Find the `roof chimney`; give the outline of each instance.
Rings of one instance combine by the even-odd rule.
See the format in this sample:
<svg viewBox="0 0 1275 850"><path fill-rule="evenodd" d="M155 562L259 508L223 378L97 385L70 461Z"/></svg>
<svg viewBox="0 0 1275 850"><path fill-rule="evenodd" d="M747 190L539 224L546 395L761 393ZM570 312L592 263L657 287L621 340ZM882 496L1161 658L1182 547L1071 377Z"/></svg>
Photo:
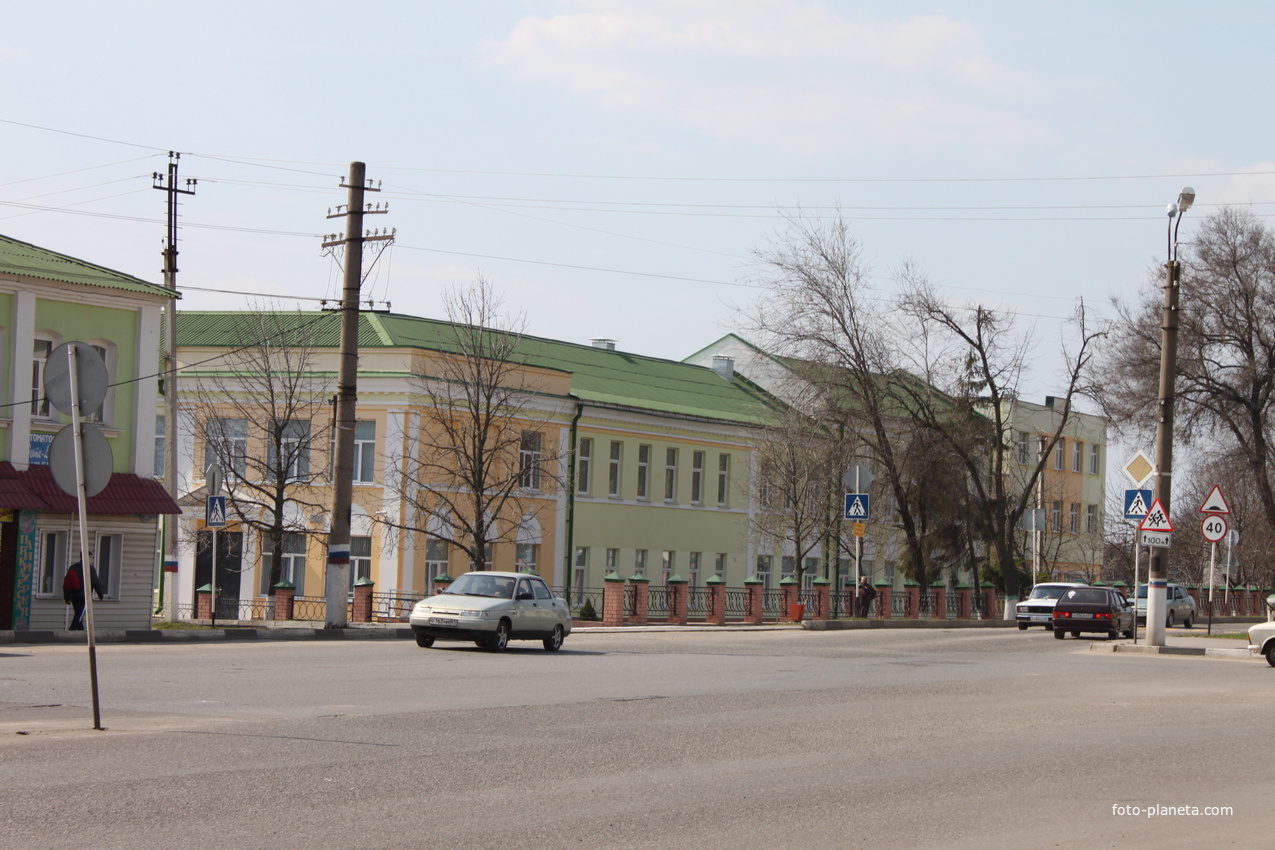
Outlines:
<svg viewBox="0 0 1275 850"><path fill-rule="evenodd" d="M732 381L734 374L734 358L728 356L718 355L714 355L712 361L712 371L727 381Z"/></svg>
<svg viewBox="0 0 1275 850"><path fill-rule="evenodd" d="M614 351L616 346L616 342L614 339L600 338L596 338L591 340L592 347L605 350Z"/></svg>

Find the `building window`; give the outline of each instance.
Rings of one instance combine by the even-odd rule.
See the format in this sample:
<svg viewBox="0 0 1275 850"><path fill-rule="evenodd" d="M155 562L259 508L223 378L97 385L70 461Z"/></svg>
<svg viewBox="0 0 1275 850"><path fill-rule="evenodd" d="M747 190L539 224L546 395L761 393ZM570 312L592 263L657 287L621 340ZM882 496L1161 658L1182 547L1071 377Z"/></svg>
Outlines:
<svg viewBox="0 0 1275 850"><path fill-rule="evenodd" d="M1083 470L1082 464L1083 460L1083 443L1079 441L1073 441L1072 446L1072 471L1080 474Z"/></svg>
<svg viewBox="0 0 1275 850"><path fill-rule="evenodd" d="M639 445L638 450L637 475L637 499L646 501L649 497L649 478L651 451L651 445Z"/></svg>
<svg viewBox="0 0 1275 850"><path fill-rule="evenodd" d="M83 421L98 423L105 423L107 401L110 396L110 390L97 409L86 413L82 412ZM108 388L112 385L111 374L111 363L107 346L92 344L91 348L98 354L106 371Z"/></svg>
<svg viewBox="0 0 1275 850"><path fill-rule="evenodd" d="M158 478L164 477L166 459L165 444L166 435L165 428L165 415L158 415L156 419L155 442L155 454L153 472L153 477Z"/></svg>
<svg viewBox="0 0 1275 850"><path fill-rule="evenodd" d="M715 557L714 568L715 575L719 578L724 578L727 560L727 553L717 553Z"/></svg>
<svg viewBox="0 0 1275 850"><path fill-rule="evenodd" d="M61 580L65 572L67 551L67 532L63 531L40 533L40 543L38 589L38 596L53 596L61 592Z"/></svg>
<svg viewBox="0 0 1275 850"><path fill-rule="evenodd" d="M1055 445L1054 458L1054 470L1064 470L1065 444L1065 440L1060 438Z"/></svg>
<svg viewBox="0 0 1275 850"><path fill-rule="evenodd" d="M441 574L448 574L449 544L439 540L429 540L426 544L426 595L434 595L435 579Z"/></svg>
<svg viewBox="0 0 1275 850"><path fill-rule="evenodd" d="M717 503L719 507L726 507L728 503L730 456L729 454L724 453L719 455L717 491Z"/></svg>
<svg viewBox="0 0 1275 850"><path fill-rule="evenodd" d="M311 424L309 420L288 421L277 434L272 430L268 455L271 477L282 474L289 482L305 481L309 476L310 446Z"/></svg>
<svg viewBox="0 0 1275 850"><path fill-rule="evenodd" d="M204 431L205 440L204 457L205 467L215 460L226 474L239 479L246 479L247 451L247 419L237 419L210 418L205 420Z"/></svg>
<svg viewBox="0 0 1275 850"><path fill-rule="evenodd" d="M691 502L697 505L702 504L703 479L705 456L705 452L701 451L693 451L692 456L691 485Z"/></svg>
<svg viewBox="0 0 1275 850"><path fill-rule="evenodd" d="M784 555L781 559L781 578L790 578L795 576L795 572L796 558Z"/></svg>
<svg viewBox="0 0 1275 850"><path fill-rule="evenodd" d="M620 479L623 444L619 441L611 441L610 448L608 474L608 497L613 498L620 498Z"/></svg>
<svg viewBox="0 0 1275 850"><path fill-rule="evenodd" d="M519 483L522 488L529 490L538 491L540 486L542 435L538 432L524 432L521 437L520 450L520 476Z"/></svg>
<svg viewBox="0 0 1275 850"><path fill-rule="evenodd" d="M119 599L121 574L122 534L97 534L91 560L97 572L106 599Z"/></svg>
<svg viewBox="0 0 1275 850"><path fill-rule="evenodd" d="M811 590L813 586L813 581L818 575L818 571L819 561L817 557L808 557L805 561L805 568L803 572L803 588L806 590Z"/></svg>
<svg viewBox="0 0 1275 850"><path fill-rule="evenodd" d="M516 544L515 548L516 564L516 570L522 572L538 572L538 556L539 544L531 543L526 543L522 544Z"/></svg>
<svg viewBox="0 0 1275 850"><path fill-rule="evenodd" d="M375 421L357 421L355 427L353 463L353 482L357 484L374 484L374 465L375 459L376 425Z"/></svg>
<svg viewBox="0 0 1275 850"><path fill-rule="evenodd" d="M589 549L586 547L577 547L575 553L574 576L574 582L577 600L582 601L584 596L584 591L586 584L586 576L588 563Z"/></svg>
<svg viewBox="0 0 1275 850"><path fill-rule="evenodd" d="M1094 534L1098 533L1098 517L1097 510L1098 506L1094 504L1089 504L1086 510L1086 534Z"/></svg>
<svg viewBox="0 0 1275 850"><path fill-rule="evenodd" d="M1028 446L1029 448L1029 433L1021 431L1017 433L1017 463L1021 465L1026 465L1029 461Z"/></svg>
<svg viewBox="0 0 1275 850"><path fill-rule="evenodd" d="M351 585L351 590L359 580L371 580L371 564L372 538L366 536L350 538L350 569L349 573Z"/></svg>
<svg viewBox="0 0 1275 850"><path fill-rule="evenodd" d="M1080 507L1079 503L1071 503L1069 510L1069 529L1070 533L1075 534L1079 533L1079 525Z"/></svg>
<svg viewBox="0 0 1275 850"><path fill-rule="evenodd" d="M1062 533L1062 528L1061 523L1062 505L1062 501L1054 501L1052 504L1050 520L1050 525L1055 533Z"/></svg>
<svg viewBox="0 0 1275 850"><path fill-rule="evenodd" d="M304 588L306 553L306 536L301 533L289 532L282 535L282 553L280 575L280 581L291 582L295 587L295 595L299 597L304 595ZM261 572L262 592L267 593L269 589L271 552L269 538L263 535L263 545L262 556L263 568Z"/></svg>
<svg viewBox="0 0 1275 850"><path fill-rule="evenodd" d="M606 549L605 562L606 570L607 574L615 572L618 566L619 553L619 549L613 548Z"/></svg>
<svg viewBox="0 0 1275 850"><path fill-rule="evenodd" d="M698 585L698 579L701 557L701 552L690 552L688 556L688 570L689 586L693 588Z"/></svg>
<svg viewBox="0 0 1275 850"><path fill-rule="evenodd" d="M675 551L665 550L661 554L661 563L662 583L667 584L670 577L674 574L675 564Z"/></svg>
<svg viewBox="0 0 1275 850"><path fill-rule="evenodd" d="M773 559L773 555L757 555L756 576L763 584L763 588L768 590L770 588L771 574Z"/></svg>
<svg viewBox="0 0 1275 850"><path fill-rule="evenodd" d="M1100 468L1100 450L1098 444L1090 444L1089 451L1089 473L1093 475L1098 475Z"/></svg>
<svg viewBox="0 0 1275 850"><path fill-rule="evenodd" d="M634 571L635 575L645 576L647 556L647 550L638 548L635 552Z"/></svg>
<svg viewBox="0 0 1275 850"><path fill-rule="evenodd" d="M577 452L577 472L576 491L578 495L588 496L590 492L590 477L593 440L589 438L584 438L579 441Z"/></svg>
<svg viewBox="0 0 1275 850"><path fill-rule="evenodd" d="M50 413L50 403L44 392L44 375L53 346L52 342L48 340L36 339L34 345L32 366L31 415L39 417L48 417Z"/></svg>
<svg viewBox="0 0 1275 850"><path fill-rule="evenodd" d="M678 449L674 448L667 448L666 455L664 497L664 502L671 502L675 501L676 495L676 477L678 453Z"/></svg>

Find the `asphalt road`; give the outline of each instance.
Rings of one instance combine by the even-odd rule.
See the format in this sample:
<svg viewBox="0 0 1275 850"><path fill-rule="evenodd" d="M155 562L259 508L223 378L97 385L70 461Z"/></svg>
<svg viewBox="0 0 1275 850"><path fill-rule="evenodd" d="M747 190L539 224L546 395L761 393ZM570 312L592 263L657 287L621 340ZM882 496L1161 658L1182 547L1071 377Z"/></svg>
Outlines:
<svg viewBox="0 0 1275 850"><path fill-rule="evenodd" d="M104 731L91 730L86 650L68 646L0 646L0 848L132 848L190 846L235 848L846 847L894 848L1269 847L1275 840L1275 788L1269 780L1271 696L1275 674L1263 661L1089 652L1090 639L1055 641L1045 630L963 630L572 635L557 655L528 642L497 656L460 643L422 651L409 641L293 642L101 646L98 653ZM1228 815L1147 812L1148 807L1230 807Z"/></svg>

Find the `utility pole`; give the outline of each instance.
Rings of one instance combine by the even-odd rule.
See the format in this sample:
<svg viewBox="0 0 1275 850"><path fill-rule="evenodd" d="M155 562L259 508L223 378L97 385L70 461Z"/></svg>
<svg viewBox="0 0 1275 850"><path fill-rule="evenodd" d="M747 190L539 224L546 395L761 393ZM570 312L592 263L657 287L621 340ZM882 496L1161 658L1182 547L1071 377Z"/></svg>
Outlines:
<svg viewBox="0 0 1275 850"><path fill-rule="evenodd" d="M344 245L343 293L341 305L341 332L337 395L334 407L335 449L333 490L325 581L325 628L344 628L348 623L347 602L350 586L350 539L354 441L356 421L358 351L359 303L362 274L362 255L364 242L393 240L393 233L362 232L364 214L382 214L388 212L388 206L364 209L364 192L381 190L365 179L365 163L351 162L348 180L341 186L348 189L348 202L344 212L329 213L328 218L346 217L346 234L329 236L323 243L324 248Z"/></svg>
<svg viewBox="0 0 1275 850"><path fill-rule="evenodd" d="M177 437L176 283L177 267L177 194L194 195L198 180L188 179L183 188L179 186L178 171L180 153L170 151L167 175L153 171L153 188L165 191L167 196L167 226L163 276L164 286L174 292L165 309L166 354L164 359L163 382L165 401L165 451L164 474L165 486L171 498L176 501L178 496L177 487L178 454ZM177 519L173 516L164 516L164 541L163 574L160 581L168 587L166 596L169 622L178 620L175 581L177 569ZM213 564L209 585L215 587L217 565Z"/></svg>

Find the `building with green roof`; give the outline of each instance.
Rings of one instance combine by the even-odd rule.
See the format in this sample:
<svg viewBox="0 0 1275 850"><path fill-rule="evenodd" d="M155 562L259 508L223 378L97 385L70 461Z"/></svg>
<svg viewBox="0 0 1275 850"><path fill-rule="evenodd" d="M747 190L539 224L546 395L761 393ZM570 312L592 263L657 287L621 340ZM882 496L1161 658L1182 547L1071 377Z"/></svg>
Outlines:
<svg viewBox="0 0 1275 850"><path fill-rule="evenodd" d="M754 383L729 372L617 350L611 341L578 344L523 335L510 355L523 375L535 376L521 427L536 431L551 469L527 500L516 537L495 548L493 568L534 568L558 587L571 586L578 601L582 590L602 587L602 577L613 571L627 578L639 571L655 582L672 574L699 583L715 573L738 585L751 573L755 546L750 529L757 432L778 401ZM411 517L410 482L401 480L432 403L428 383L439 380L441 359L457 356L457 326L448 322L392 313L365 312L359 318L358 418L373 462L369 472L356 474L353 518L354 578L364 574L381 591L420 597L443 571L454 576L470 567L427 518ZM226 353L261 333L260 312L181 312L177 323L185 422L217 412L197 410L186 389L225 380L233 372ZM321 595L326 516L318 511L293 517L289 574L300 596ZM314 376L334 381L340 337L340 313L322 311L271 314L305 339ZM242 563L225 575L243 575L239 588L229 588L241 599L266 595L261 544L249 530L242 530ZM208 454L185 423L179 453L185 491L197 494ZM182 560L182 604L191 604L198 581L192 554ZM315 445L312 468L326 466L329 444ZM200 517L189 517L187 535L200 533ZM321 485L312 502L331 503Z"/></svg>

